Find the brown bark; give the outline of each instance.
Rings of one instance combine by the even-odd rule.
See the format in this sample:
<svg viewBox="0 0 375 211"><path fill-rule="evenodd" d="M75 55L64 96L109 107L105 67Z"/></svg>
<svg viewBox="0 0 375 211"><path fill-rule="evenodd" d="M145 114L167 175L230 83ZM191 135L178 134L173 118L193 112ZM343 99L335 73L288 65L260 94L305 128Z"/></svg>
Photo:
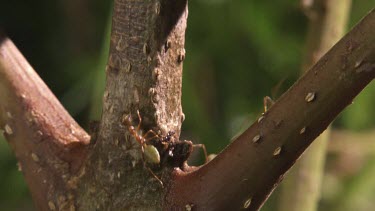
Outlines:
<svg viewBox="0 0 375 211"><path fill-rule="evenodd" d="M181 124L184 118L181 105L182 65L185 55L184 42L187 14L187 0L171 1L164 0L152 1L115 0L114 5L109 59L106 71L107 81L104 95L103 110L100 127L97 135L97 139L85 171L81 184L78 188L79 203L82 210L91 210L95 208L117 210L128 209L161 209L165 190L143 166L140 146L128 132L127 128L121 124L121 120L124 115L130 114L133 118L135 127L138 123L137 113L138 109L143 119L141 127L144 132L150 129L164 136L170 131L174 131L179 136ZM168 173L163 174L163 170L170 172L168 167L162 169L156 166L153 170L163 181L168 181Z"/></svg>
<svg viewBox="0 0 375 211"><path fill-rule="evenodd" d="M109 61L106 69L107 79L101 125L93 135L92 144L88 151L80 146L88 143L89 136L65 113L61 114L61 106L44 85L38 84L18 91L16 87L12 87L10 82L19 81L18 77L25 76L19 83L24 83L28 76L34 74L29 67L23 67L23 57L8 61L11 49L6 48L2 54L2 72L11 75L0 79L3 87L2 95L4 100L13 93L15 99L28 99L35 89L40 96L31 96L36 105L12 111L9 101L2 101L2 126L8 132L14 135L23 128L30 126L27 121L22 121L22 116L31 112L31 118L43 117L43 121L31 120L44 125L31 129L30 135L26 130L21 136L36 140L55 135L50 141L57 146L50 154L56 161L52 160L55 168L61 165L60 172L46 171L46 177L40 177L41 182L35 181L29 182L34 199L41 210L76 208L84 210L99 209L156 209L161 207L163 202L162 198L165 191L143 166L139 144L135 142L121 123L121 119L124 114L131 114L137 125L136 111L139 110L143 119L141 130L152 129L162 135L166 135L168 131L174 131L178 139L181 124L184 118L181 107L182 64L185 57L184 38L187 15L187 0L171 1L162 0L154 1L115 0ZM42 162L42 158L48 157L48 151L35 151L27 143L18 145L24 149L13 148L22 165L25 164L24 171L26 178L37 178L36 172L41 174L35 163ZM168 176L157 165L153 170L162 180L167 180ZM18 121L16 126L6 119L12 115ZM36 106L42 106L41 115L34 112ZM60 156L72 163L66 164L59 160ZM27 149L25 158L17 155ZM8 141L13 138L7 135ZM40 190L33 190L38 186ZM29 176L29 172L34 172Z"/></svg>
<svg viewBox="0 0 375 211"><path fill-rule="evenodd" d="M187 13L187 0L171 1L115 0L109 61L106 69L107 79L101 123L93 136L90 147L85 147L89 138L69 116L8 40L2 39L0 51L0 99L1 113L0 122L6 133L6 137L22 165L34 199L39 209L122 210L184 209L191 207L201 210L249 207L253 210L259 208L286 171L310 143L375 75L375 36L375 11L371 13L285 94L278 101L269 111L211 162L195 171L191 168L181 169L168 166L151 166L153 171L164 183L164 188L154 179L142 164L140 146L121 123L123 114L132 114L134 125L138 124L135 111L139 110L143 118L142 131L153 129L163 135L172 130L179 134L181 123L184 118L181 107L181 86L182 62L185 56L184 41Z"/></svg>
<svg viewBox="0 0 375 211"><path fill-rule="evenodd" d="M256 122L213 160L195 172L189 173L184 173L176 170L174 176L172 185L167 200L168 208L180 208L188 204L194 204L196 208L200 210L235 209L246 208L250 210L258 210L272 191L282 179L284 174L318 135L323 131L341 110L351 103L353 99L366 85L372 81L375 75L375 15L375 11L372 11L349 33L341 40L313 67L301 78Z"/></svg>
<svg viewBox="0 0 375 211"><path fill-rule="evenodd" d="M330 137L330 127L328 127L312 144L304 153L300 160L292 167L282 185L282 190L279 201L279 211L297 211L301 210L308 211L313 211L317 209L320 198L321 186L324 169L326 151L326 147ZM309 19L309 26L306 43L307 45L306 53L302 67L302 74L314 65L343 35L346 27L351 4L351 0L316 0L310 5L302 4L303 8ZM290 203L290 198L295 199L294 203Z"/></svg>
<svg viewBox="0 0 375 211"><path fill-rule="evenodd" d="M72 175L79 169L86 154L86 146L90 138L69 115L32 68L10 40L0 35L0 125L4 130L4 135L15 154L21 167L27 183L37 208L41 210L46 210L54 206L67 207L74 206L69 198L72 194L68 186L68 182L72 179Z"/></svg>

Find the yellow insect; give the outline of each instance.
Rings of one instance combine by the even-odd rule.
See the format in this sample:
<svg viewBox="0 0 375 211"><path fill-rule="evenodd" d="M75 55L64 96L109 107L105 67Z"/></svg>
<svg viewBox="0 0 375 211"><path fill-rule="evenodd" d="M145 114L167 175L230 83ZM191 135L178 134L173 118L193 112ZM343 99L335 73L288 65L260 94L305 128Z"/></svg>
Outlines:
<svg viewBox="0 0 375 211"><path fill-rule="evenodd" d="M161 185L163 186L162 182L149 167L146 166L145 162L147 162L151 164L159 164L160 162L160 155L158 151L154 145L148 144L149 141L157 137L160 137L152 130L150 130L143 135L142 135L140 130L142 119L140 115L138 110L137 109L137 114L139 119L139 123L136 130L132 124L132 120L130 114L123 117L122 121L125 126L127 126L129 132L141 146L142 153L142 157L144 162L144 165L148 170L154 177L154 178L158 180ZM148 137L151 133L154 136Z"/></svg>
<svg viewBox="0 0 375 211"><path fill-rule="evenodd" d="M181 141L176 139L174 131L169 131L166 136L162 137L157 134L152 130L147 131L143 136L141 130L141 125L142 119L138 110L137 111L139 122L137 128L134 128L130 114L124 116L122 120L123 123L127 128L129 132L141 146L142 156L144 163L145 168L152 174L154 178L158 180L163 187L163 182L155 174L145 163L154 164L159 164L167 162L174 167L178 167L183 170L187 165L187 160L192 152L194 147L198 147L203 149L207 163L207 154L205 146L202 144L194 144L190 141ZM153 141L152 144L148 142Z"/></svg>

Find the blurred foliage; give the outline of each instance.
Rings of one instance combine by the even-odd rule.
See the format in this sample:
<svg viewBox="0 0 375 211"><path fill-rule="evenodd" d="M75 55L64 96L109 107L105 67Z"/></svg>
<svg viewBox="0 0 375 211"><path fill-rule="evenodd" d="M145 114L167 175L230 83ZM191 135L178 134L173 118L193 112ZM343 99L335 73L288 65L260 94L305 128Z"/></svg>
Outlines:
<svg viewBox="0 0 375 211"><path fill-rule="evenodd" d="M263 112L263 97L267 95L277 99L296 80L299 73L305 38L307 20L302 14L297 0L279 0L271 1L249 0L197 0L189 2L189 15L186 42L187 57L184 64L183 97L183 107L186 117L183 127L182 138L189 139L206 144L209 153L217 153L227 145L232 138L252 122ZM7 33L67 109L85 128L89 119L100 119L102 96L104 81L104 71L107 57L109 40L109 25L111 1L87 0L76 1L70 0L60 0L56 1L38 0L33 1L23 0L14 1L0 0L0 28ZM16 162L5 142L0 139L0 180L0 207L6 210L22 210L26 207L31 207L31 201L21 174L17 171ZM375 87L372 83L338 119L333 126L354 129L366 129L373 128L375 124L373 107L375 103ZM352 26L374 6L375 0L355 0L353 4L350 26ZM263 210L272 210L274 196Z"/></svg>

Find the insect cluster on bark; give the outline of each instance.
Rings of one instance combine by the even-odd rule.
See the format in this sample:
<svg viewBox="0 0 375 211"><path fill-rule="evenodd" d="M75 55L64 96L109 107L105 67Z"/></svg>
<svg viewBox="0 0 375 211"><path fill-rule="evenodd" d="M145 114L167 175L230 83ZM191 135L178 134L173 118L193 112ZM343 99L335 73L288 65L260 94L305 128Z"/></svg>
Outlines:
<svg viewBox="0 0 375 211"><path fill-rule="evenodd" d="M187 160L191 154L194 146L202 147L205 151L204 145L195 145L190 141L183 140L183 141L177 139L174 131L169 131L164 137L158 134L152 130L148 130L146 133L142 134L141 124L142 120L141 115L137 109L137 113L139 121L137 128L132 125L132 119L130 114L124 115L122 119L122 123L126 126L129 132L140 145L141 147L143 161L144 165L155 178L162 184L162 182L155 174L146 164L155 165L159 165L160 167L164 165L169 165L173 167L180 167L183 171L187 164ZM205 153L206 156L206 150Z"/></svg>

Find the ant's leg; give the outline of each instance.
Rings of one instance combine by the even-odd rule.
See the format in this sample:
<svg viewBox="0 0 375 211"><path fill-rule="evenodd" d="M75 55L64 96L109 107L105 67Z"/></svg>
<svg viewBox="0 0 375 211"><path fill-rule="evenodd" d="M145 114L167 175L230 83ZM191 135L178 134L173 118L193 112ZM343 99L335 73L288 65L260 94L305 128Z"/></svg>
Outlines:
<svg viewBox="0 0 375 211"><path fill-rule="evenodd" d="M142 119L140 115L139 110L137 110L137 114L139 119L139 123L137 127L137 130L135 131L139 132L140 130Z"/></svg>
<svg viewBox="0 0 375 211"><path fill-rule="evenodd" d="M161 178L160 180L156 174L155 176L155 174L150 168L145 165L145 167L156 180L160 183L162 187L164 187L163 182L161 180Z"/></svg>
<svg viewBox="0 0 375 211"><path fill-rule="evenodd" d="M153 135L151 139L149 138L150 141L152 139L159 136L160 135L156 134L157 133L152 130L150 130L146 132L143 136L143 138L145 138L146 140L146 138L149 134L153 134L154 136Z"/></svg>
<svg viewBox="0 0 375 211"><path fill-rule="evenodd" d="M207 163L208 159L207 151L205 145L203 144L193 144L193 148L194 147L202 148L204 152L205 158L205 163Z"/></svg>
<svg viewBox="0 0 375 211"><path fill-rule="evenodd" d="M144 166L146 162L145 159L144 150L144 146L142 143L141 145L142 159Z"/></svg>
<svg viewBox="0 0 375 211"><path fill-rule="evenodd" d="M149 138L143 140L145 140L144 143L147 143L155 138L159 137L160 136L156 135Z"/></svg>
<svg viewBox="0 0 375 211"><path fill-rule="evenodd" d="M142 136L145 141L145 143L146 143L151 140L160 136L156 134L153 130L148 130L150 131L146 132L146 134ZM155 135L148 138L146 138L149 134L152 134Z"/></svg>
<svg viewBox="0 0 375 211"><path fill-rule="evenodd" d="M161 185L163 187L164 187L163 184L163 183L155 174L147 165L145 159L144 151L144 147L145 146L141 145L142 157L143 165L150 173Z"/></svg>
<svg viewBox="0 0 375 211"><path fill-rule="evenodd" d="M270 107L275 103L269 96L265 96L263 99L264 108L264 112L267 112Z"/></svg>

